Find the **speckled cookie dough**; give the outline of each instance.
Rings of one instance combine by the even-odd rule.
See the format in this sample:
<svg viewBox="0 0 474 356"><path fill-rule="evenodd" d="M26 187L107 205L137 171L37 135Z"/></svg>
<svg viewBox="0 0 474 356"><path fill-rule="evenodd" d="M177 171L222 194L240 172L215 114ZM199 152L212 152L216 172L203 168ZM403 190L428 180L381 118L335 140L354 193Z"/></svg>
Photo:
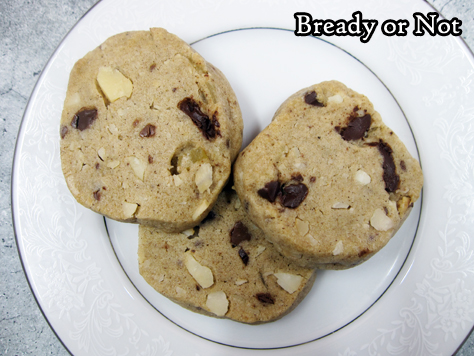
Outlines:
<svg viewBox="0 0 474 356"><path fill-rule="evenodd" d="M282 253L302 265L326 269L342 269L354 266L368 259L383 247L396 232L408 215L414 202L419 198L423 182L423 175L418 161L411 156L396 134L387 127L368 99L335 80L311 86L298 92L285 101L277 111L271 124L260 133L240 154L235 164L234 183L238 194L252 221L264 231L266 235Z"/></svg>
<svg viewBox="0 0 474 356"><path fill-rule="evenodd" d="M62 169L69 189L79 203L103 215L119 221L153 225L168 231L180 231L194 226L208 214L229 177L232 163L241 148L243 124L237 99L224 75L179 38L163 29L153 28L149 31L125 32L112 37L76 63L71 72L60 125Z"/></svg>
<svg viewBox="0 0 474 356"><path fill-rule="evenodd" d="M193 311L215 317L226 318L245 323L255 324L273 321L285 315L295 308L311 289L316 275L314 269L301 267L279 254L263 236L262 232L247 217L235 192L224 191L206 219L199 225L182 233L164 233L152 227L139 226L139 270L144 279L159 292L180 305Z"/></svg>

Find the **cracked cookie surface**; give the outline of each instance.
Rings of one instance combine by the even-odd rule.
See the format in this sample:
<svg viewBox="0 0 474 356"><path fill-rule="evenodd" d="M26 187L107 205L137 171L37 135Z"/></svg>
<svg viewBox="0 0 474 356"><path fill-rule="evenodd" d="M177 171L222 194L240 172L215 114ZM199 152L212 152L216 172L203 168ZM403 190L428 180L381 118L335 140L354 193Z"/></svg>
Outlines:
<svg viewBox="0 0 474 356"><path fill-rule="evenodd" d="M231 165L241 147L243 125L240 109L235 95L224 75L179 38L163 29L153 28L149 30L121 33L110 38L77 62L71 72L60 125L62 169L69 189L79 203L103 215L119 221L153 225L169 231L180 231L196 225L209 212L230 175Z"/></svg>
<svg viewBox="0 0 474 356"><path fill-rule="evenodd" d="M184 307L196 312L215 317L226 318L245 323L255 324L273 321L282 317L294 309L310 290L316 276L314 269L299 266L276 251L270 242L265 239L261 230L250 221L241 206L239 199L234 191L225 190L208 216L200 225L182 233L165 233L155 228L141 225L139 229L139 241L138 256L140 273L149 284L163 295Z"/></svg>
<svg viewBox="0 0 474 356"><path fill-rule="evenodd" d="M270 125L261 132L240 154L235 164L234 181L235 187L252 221L263 230L265 234L284 255L303 265L326 269L344 269L357 265L371 257L387 243L407 217L415 201L419 198L423 182L423 175L418 161L412 157L396 134L386 126L367 98L336 81L321 83L301 90L286 100L277 111Z"/></svg>

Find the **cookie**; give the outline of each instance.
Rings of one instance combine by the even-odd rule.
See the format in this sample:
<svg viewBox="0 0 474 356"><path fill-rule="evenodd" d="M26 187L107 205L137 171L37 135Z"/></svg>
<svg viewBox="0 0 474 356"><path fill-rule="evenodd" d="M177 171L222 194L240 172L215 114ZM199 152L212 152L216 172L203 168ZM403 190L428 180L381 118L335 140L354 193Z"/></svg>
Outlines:
<svg viewBox="0 0 474 356"><path fill-rule="evenodd" d="M140 274L155 290L184 307L196 312L215 317L226 318L245 323L255 324L273 321L285 315L295 308L312 287L316 274L314 269L301 267L279 254L264 237L262 231L249 221L235 192L224 191L220 196L212 211L202 223L193 229L179 233L165 233L155 228L147 226L139 226L139 242L138 253Z"/></svg>
<svg viewBox="0 0 474 356"><path fill-rule="evenodd" d="M242 140L243 121L236 97L224 75L179 38L163 29L153 28L149 31L125 32L112 37L77 62L71 72L60 125L60 145L62 168L69 189L78 202L98 213L118 221L148 224L170 231L180 231L194 226L207 215L227 181L231 171L231 164L239 152Z"/></svg>
<svg viewBox="0 0 474 356"><path fill-rule="evenodd" d="M265 234L283 254L301 265L327 269L344 269L357 265L371 257L387 243L407 217L415 201L419 198L423 182L423 175L418 161L411 156L402 142L391 129L386 126L367 98L336 81L328 81L306 88L294 94L281 105L270 124L241 152L234 166L234 184L238 194L252 221L263 230Z"/></svg>

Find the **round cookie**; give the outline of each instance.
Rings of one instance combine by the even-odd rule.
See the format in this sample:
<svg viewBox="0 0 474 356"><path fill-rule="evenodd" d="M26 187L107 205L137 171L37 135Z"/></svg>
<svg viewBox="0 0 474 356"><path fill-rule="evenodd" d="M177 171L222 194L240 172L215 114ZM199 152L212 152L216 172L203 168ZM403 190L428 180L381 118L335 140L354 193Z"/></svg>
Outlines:
<svg viewBox="0 0 474 356"><path fill-rule="evenodd" d="M119 221L148 224L170 231L180 231L194 226L207 215L229 177L232 163L241 148L243 124L240 109L235 95L224 75L179 38L163 29L153 28L149 31L125 32L112 37L77 62L71 72L60 127L60 144L62 168L68 187L78 202L98 213Z"/></svg>
<svg viewBox="0 0 474 356"><path fill-rule="evenodd" d="M306 88L294 94L281 105L270 124L241 152L234 166L234 180L235 188L252 221L261 228L282 254L302 265L326 269L342 269L354 266L368 259L383 247L396 232L408 215L414 202L419 198L423 182L423 175L419 164L409 153L396 134L387 127L368 99L336 81L328 81Z"/></svg>
<svg viewBox="0 0 474 356"><path fill-rule="evenodd" d="M255 324L273 321L285 315L295 308L311 289L316 275L314 269L301 267L279 254L264 237L262 231L252 224L240 205L240 201L234 192L224 191L209 215L198 227L182 233L164 233L155 228L141 225L139 229L139 245L138 252L140 273L153 288L168 298L184 307L196 312L215 317L226 318L245 323Z"/></svg>

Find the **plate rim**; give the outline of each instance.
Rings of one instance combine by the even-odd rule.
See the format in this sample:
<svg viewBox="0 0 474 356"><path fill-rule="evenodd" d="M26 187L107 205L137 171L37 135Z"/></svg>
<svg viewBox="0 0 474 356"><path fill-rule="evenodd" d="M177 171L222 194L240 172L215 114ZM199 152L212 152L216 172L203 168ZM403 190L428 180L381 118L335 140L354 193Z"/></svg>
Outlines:
<svg viewBox="0 0 474 356"><path fill-rule="evenodd" d="M99 4L104 1L100 0L89 9L75 24L64 37L46 63L27 101L20 125L14 150L13 161L11 176L11 192L10 196L11 202L11 213L13 224L14 235L21 264L31 291L36 302L42 314L45 318L49 326L69 353L70 351L53 327L48 317L42 307L33 288L33 286L25 264L24 257L20 248L20 238L17 226L19 218L15 215L16 205L14 197L16 193L15 190L15 180L18 168L19 162L18 154L20 145L22 140L21 138L25 125L25 118L30 107L32 98L34 97L49 67L51 66L52 60L59 51L71 32L83 18L93 10ZM464 44L464 50L469 52L472 58L473 52L461 37L460 39ZM458 351L474 329L474 325L463 341L457 349ZM404 111L393 93L387 88L390 92L395 100L406 117ZM438 12L434 7L429 4L425 0L424 3L428 5ZM407 257L412 253L413 243ZM418 152L418 141L415 139L417 147ZM417 231L418 231L420 222L418 221ZM422 209L420 212L420 220L422 215ZM380 82L387 85L379 78ZM402 266L406 264L406 258ZM398 277L400 270L394 279ZM410 130L413 130L410 124ZM424 208L422 203L421 209ZM372 71L368 66L367 68ZM392 285L393 281L389 284ZM416 234L414 240L416 240Z"/></svg>

